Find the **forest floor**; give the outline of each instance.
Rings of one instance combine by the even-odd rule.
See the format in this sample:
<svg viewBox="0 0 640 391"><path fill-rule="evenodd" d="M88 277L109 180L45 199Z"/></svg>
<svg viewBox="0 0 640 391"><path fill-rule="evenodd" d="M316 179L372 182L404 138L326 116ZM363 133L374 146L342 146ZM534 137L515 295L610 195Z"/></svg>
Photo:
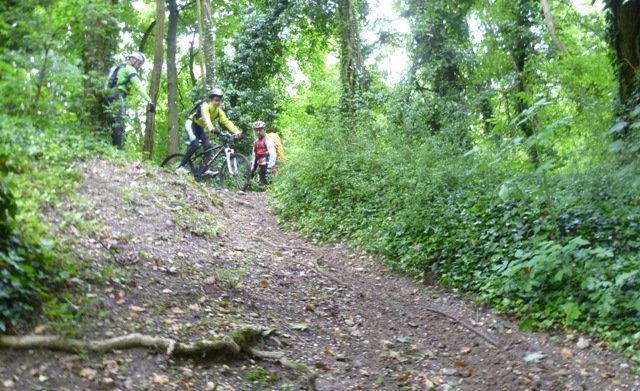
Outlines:
<svg viewBox="0 0 640 391"><path fill-rule="evenodd" d="M80 163L84 179L74 198L47 212L47 216L84 266L81 279L70 280L71 292L81 292L58 304L66 310L49 305L39 322L20 331L26 334L65 334L87 339L100 339L136 332L188 341L229 334L243 325L259 325L277 330L277 337L266 340L261 350L284 352L290 358L306 364L318 373L317 390L338 390L640 390L640 381L626 360L608 350L604 344L576 334L523 334L511 319L437 286L424 286L383 266L378 259L354 252L342 244L314 245L294 232L284 232L270 212L265 193L235 193L208 190L188 179L144 164L93 162ZM0 351L0 389L41 390L306 390L305 376L274 361L246 357L219 363L188 359L176 359L151 350L137 349L100 353L71 354L41 350ZM456 321L432 310L439 310L460 320ZM477 333L496 343L495 347Z"/></svg>

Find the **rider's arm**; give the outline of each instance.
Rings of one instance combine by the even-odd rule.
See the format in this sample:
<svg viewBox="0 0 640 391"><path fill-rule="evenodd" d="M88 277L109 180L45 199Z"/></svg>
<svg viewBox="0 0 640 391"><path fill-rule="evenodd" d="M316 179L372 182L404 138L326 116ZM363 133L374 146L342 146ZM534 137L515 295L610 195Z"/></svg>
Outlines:
<svg viewBox="0 0 640 391"><path fill-rule="evenodd" d="M252 150L252 154L251 169L252 173L257 168L256 166L257 162L256 153L256 146L254 141L254 145Z"/></svg>
<svg viewBox="0 0 640 391"><path fill-rule="evenodd" d="M200 107L200 111L201 117L207 129L212 132L214 131L214 127L212 122L211 119L210 111L210 107L214 107L207 102L203 102Z"/></svg>
<svg viewBox="0 0 640 391"><path fill-rule="evenodd" d="M275 146L273 139L267 136L265 136L266 141L265 142L267 147L268 153L269 158L268 159L267 165L268 169L271 169L276 163L277 154Z"/></svg>
<svg viewBox="0 0 640 391"><path fill-rule="evenodd" d="M228 119L226 115L222 109L219 109L219 113L218 117L221 124L226 128L233 134L238 134L242 132Z"/></svg>
<svg viewBox="0 0 640 391"><path fill-rule="evenodd" d="M130 82L132 86L138 93L138 94L148 102L151 102L151 99L145 90L138 75L136 75L131 78Z"/></svg>

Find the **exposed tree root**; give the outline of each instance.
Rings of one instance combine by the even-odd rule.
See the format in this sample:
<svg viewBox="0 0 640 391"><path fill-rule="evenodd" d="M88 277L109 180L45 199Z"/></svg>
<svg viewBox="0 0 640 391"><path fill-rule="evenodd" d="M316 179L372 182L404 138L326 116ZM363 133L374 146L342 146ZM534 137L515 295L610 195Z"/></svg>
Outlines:
<svg viewBox="0 0 640 391"><path fill-rule="evenodd" d="M319 264L319 262L323 257L324 259L324 255L321 255L314 259L312 266L313 266L313 270L319 275L325 278L330 280L336 284L343 287L347 287L347 284L344 283L339 279L328 273L324 272L321 268Z"/></svg>
<svg viewBox="0 0 640 391"><path fill-rule="evenodd" d="M293 361L289 359L281 352L271 352L261 351L253 348L249 348L249 353L253 356L257 358L273 360L278 361L282 365L287 368L297 371L302 372L307 374L307 385L309 391L316 391L316 381L318 374L314 371L310 369L305 365L301 363Z"/></svg>
<svg viewBox="0 0 640 391"><path fill-rule="evenodd" d="M454 316L448 313L435 308L429 307L421 307L426 311L434 313L447 318L464 327L478 336L484 340L491 345L499 349L501 348L498 342L489 336L483 333L475 328L470 324L465 321Z"/></svg>
<svg viewBox="0 0 640 391"><path fill-rule="evenodd" d="M285 367L306 375L309 391L316 391L315 381L318 375L303 364L288 359L283 352L270 352L258 350L254 347L271 333L271 329L247 326L235 331L231 336L217 339L208 339L187 343L168 338L136 333L100 340L82 340L57 336L37 335L15 336L0 336L0 349L29 350L35 349L61 351L71 353L85 352L104 353L116 350L124 350L138 348L145 348L163 352L168 356L182 358L190 357L218 361L226 361L239 358L245 353L257 358L273 360L278 362Z"/></svg>
<svg viewBox="0 0 640 391"><path fill-rule="evenodd" d="M178 342L172 339L135 333L102 340L91 340L87 341L54 336L29 335L25 336L0 336L0 348L25 350L32 349L45 349L75 353L84 351L102 353L117 350L123 350L137 348L146 348L164 352L170 356L180 357L199 356L205 358L219 358L233 357L239 355L241 351L240 347L233 339L211 340L204 340L191 343Z"/></svg>

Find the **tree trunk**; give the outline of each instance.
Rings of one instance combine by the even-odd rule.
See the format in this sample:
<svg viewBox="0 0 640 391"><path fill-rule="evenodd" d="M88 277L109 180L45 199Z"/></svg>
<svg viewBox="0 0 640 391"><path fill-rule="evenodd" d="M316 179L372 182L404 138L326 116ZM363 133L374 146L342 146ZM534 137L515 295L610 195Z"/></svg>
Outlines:
<svg viewBox="0 0 640 391"><path fill-rule="evenodd" d="M516 109L518 114L526 113L530 106L526 98L528 76L527 67L527 61L534 51L533 39L531 30L532 22L530 18L531 10L530 0L519 0L514 5L516 8L515 12L516 26L519 26L513 33L512 59L513 59L516 75L516 82L514 90ZM534 130L531 119L524 121L520 121L519 130L527 137L533 136ZM539 155L536 147L532 146L528 152L534 167L539 165Z"/></svg>
<svg viewBox="0 0 640 391"><path fill-rule="evenodd" d="M195 54L195 43L196 35L197 31L194 31L191 42L190 41L189 56L189 70L192 86L193 87L195 87L196 83L196 79L194 70Z"/></svg>
<svg viewBox="0 0 640 391"><path fill-rule="evenodd" d="M197 24L198 36L198 40L200 48L200 52L204 57L199 63L200 68L201 72L202 86L202 94L206 93L207 88L206 84L207 76L207 70L205 64L205 43L204 22L202 0L196 0L196 6L198 23Z"/></svg>
<svg viewBox="0 0 640 391"><path fill-rule="evenodd" d="M214 24L211 6L211 0L203 0L204 33L204 42L203 46L204 60L206 71L206 91L214 87L216 74L215 67L215 43Z"/></svg>
<svg viewBox="0 0 640 391"><path fill-rule="evenodd" d="M558 36L555 28L555 24L553 16L551 12L550 5L548 0L540 0L544 15L545 21L546 26L550 36L555 45L562 54L565 55L568 53Z"/></svg>
<svg viewBox="0 0 640 391"><path fill-rule="evenodd" d="M50 43L48 40L44 45L44 53L42 65L39 71L38 79L36 83L36 94L33 103L33 107L34 111L37 110L40 98L42 94L42 88L44 87L48 70L47 68L48 64L50 49Z"/></svg>
<svg viewBox="0 0 640 391"><path fill-rule="evenodd" d="M153 102L157 102L159 93L163 61L164 17L165 19L165 0L156 0L156 21L154 22L156 27L156 32L154 52L154 65L152 73L150 96ZM154 141L155 113L147 112L145 127L144 150L144 159L150 160L152 157Z"/></svg>
<svg viewBox="0 0 640 391"><path fill-rule="evenodd" d="M82 114L83 124L86 128L99 128L106 127L107 117L104 107L104 98L102 94L104 79L113 65L113 58L118 46L120 32L117 23L113 22L115 15L114 5L109 1L86 2L81 9L82 18L84 26L101 26L101 28L88 28L84 30L82 49L82 63L84 76L84 92L85 110Z"/></svg>
<svg viewBox="0 0 640 391"><path fill-rule="evenodd" d="M627 113L640 103L640 81L639 83L640 71L640 0L613 0L609 2L612 13L612 22L615 39L614 44L616 52L618 66L619 94L620 100L623 107L623 114ZM623 134L624 137L628 136L630 130L626 129Z"/></svg>
<svg viewBox="0 0 640 391"><path fill-rule="evenodd" d="M178 122L177 97L177 78L176 55L177 26L178 20L178 9L176 0L169 0L169 15L168 24L167 47L167 62L168 96L168 123L169 127L168 134L168 143L167 154L173 154L177 152L178 148L178 131L179 127Z"/></svg>
<svg viewBox="0 0 640 391"><path fill-rule="evenodd" d="M339 4L340 24L340 52L341 72L342 94L342 106L343 112L347 115L352 114L356 108L356 101L357 97L362 91L362 79L363 63L360 43L359 30L359 20L356 13L354 0L340 0Z"/></svg>

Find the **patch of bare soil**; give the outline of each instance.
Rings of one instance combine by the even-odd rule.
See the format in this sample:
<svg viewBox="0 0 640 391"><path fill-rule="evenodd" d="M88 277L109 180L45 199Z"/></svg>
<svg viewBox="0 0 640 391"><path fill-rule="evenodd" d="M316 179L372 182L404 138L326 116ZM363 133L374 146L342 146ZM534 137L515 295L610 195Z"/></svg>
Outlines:
<svg viewBox="0 0 640 391"><path fill-rule="evenodd" d="M78 263L88 264L85 278L77 283L82 296L67 300L75 312L74 318L58 319L50 308L48 320L26 333L68 333L84 339L100 339L136 332L188 341L225 336L247 324L277 329L277 337L269 338L260 349L281 352L319 372L317 390L489 390L640 390L640 381L623 358L606 350L605 345L575 335L522 334L509 319L433 286L425 287L382 266L377 259L352 252L343 245L317 246L295 234L283 232L269 211L266 195L210 191L187 179L153 167L97 161L83 165L84 182L75 201L58 206L49 216L77 254ZM304 374L271 361L249 357L216 363L198 359L173 359L158 351L135 349L100 354L86 353L70 354L40 350L24 351L0 351L0 389L19 390L294 390L308 389Z"/></svg>

